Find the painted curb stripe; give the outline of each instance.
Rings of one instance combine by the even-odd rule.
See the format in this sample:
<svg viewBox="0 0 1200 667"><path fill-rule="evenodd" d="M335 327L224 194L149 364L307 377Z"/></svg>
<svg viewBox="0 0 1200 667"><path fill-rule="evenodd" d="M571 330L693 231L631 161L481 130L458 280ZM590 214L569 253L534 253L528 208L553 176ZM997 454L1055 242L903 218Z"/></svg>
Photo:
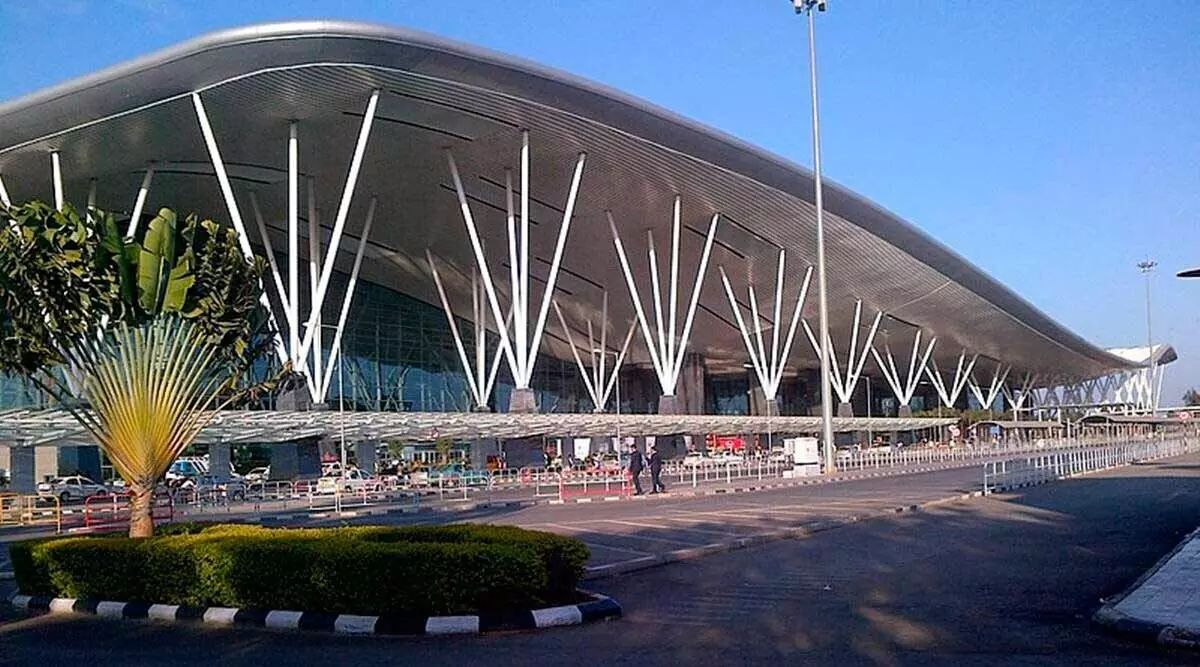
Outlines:
<svg viewBox="0 0 1200 667"><path fill-rule="evenodd" d="M443 617L430 617L425 623L425 633L432 635L461 634L476 634L480 632L480 621L479 616L447 616Z"/></svg>
<svg viewBox="0 0 1200 667"><path fill-rule="evenodd" d="M143 603L128 603L124 605L123 613L123 617L127 619L143 619L148 618L148 613L151 605Z"/></svg>
<svg viewBox="0 0 1200 667"><path fill-rule="evenodd" d="M329 632L333 631L337 616L336 614L332 614L320 612L305 612L301 614L298 625L298 629L303 630L311 630Z"/></svg>
<svg viewBox="0 0 1200 667"><path fill-rule="evenodd" d="M335 633L355 635L374 634L376 624L378 620L378 616L363 616L346 614L342 614L336 618L333 629Z"/></svg>
<svg viewBox="0 0 1200 667"><path fill-rule="evenodd" d="M571 605L535 610L532 613L535 625L539 628L577 625L583 623L583 616L578 605Z"/></svg>
<svg viewBox="0 0 1200 667"><path fill-rule="evenodd" d="M51 600L48 605L48 611L52 613L70 613L75 611L74 607L77 599L63 598L56 598Z"/></svg>
<svg viewBox="0 0 1200 667"><path fill-rule="evenodd" d="M233 619L234 625L246 627L264 627L266 617L269 611L258 609L237 609Z"/></svg>
<svg viewBox="0 0 1200 667"><path fill-rule="evenodd" d="M11 598L10 603L12 606L18 609L28 609L32 599L31 596L21 595L16 595Z"/></svg>
<svg viewBox="0 0 1200 667"><path fill-rule="evenodd" d="M299 629L299 623L303 612L280 610L273 610L266 614L263 625L267 628L285 630L294 630Z"/></svg>
<svg viewBox="0 0 1200 667"><path fill-rule="evenodd" d="M237 608L217 607L210 607L205 610L202 616L203 622L212 624L223 625L233 625L236 615L239 610Z"/></svg>
<svg viewBox="0 0 1200 667"><path fill-rule="evenodd" d="M125 603L109 601L102 601L96 605L95 614L100 617L109 618L124 618Z"/></svg>
<svg viewBox="0 0 1200 667"><path fill-rule="evenodd" d="M385 635L419 635L424 634L428 617L407 615L386 614L379 616L375 624L375 633Z"/></svg>
<svg viewBox="0 0 1200 667"><path fill-rule="evenodd" d="M176 605L166 605L156 604L150 606L147 611L147 618L155 620L172 621L176 620L176 613L180 607Z"/></svg>

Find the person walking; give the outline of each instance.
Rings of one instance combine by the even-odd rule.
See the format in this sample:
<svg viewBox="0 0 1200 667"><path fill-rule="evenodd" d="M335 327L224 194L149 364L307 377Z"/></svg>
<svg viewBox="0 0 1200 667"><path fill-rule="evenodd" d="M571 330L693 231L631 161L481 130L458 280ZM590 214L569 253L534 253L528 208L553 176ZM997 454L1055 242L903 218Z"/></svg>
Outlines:
<svg viewBox="0 0 1200 667"><path fill-rule="evenodd" d="M627 467L627 471L633 483L635 491L634 495L642 495L643 491L640 482L640 475L643 469L643 457L641 453L637 448L636 444L631 443L629 449L630 460Z"/></svg>
<svg viewBox="0 0 1200 667"><path fill-rule="evenodd" d="M648 462L651 476L652 486L651 494L656 494L661 492L665 492L665 487L662 483L660 478L663 462L661 455L657 449L656 445L651 444L648 450Z"/></svg>

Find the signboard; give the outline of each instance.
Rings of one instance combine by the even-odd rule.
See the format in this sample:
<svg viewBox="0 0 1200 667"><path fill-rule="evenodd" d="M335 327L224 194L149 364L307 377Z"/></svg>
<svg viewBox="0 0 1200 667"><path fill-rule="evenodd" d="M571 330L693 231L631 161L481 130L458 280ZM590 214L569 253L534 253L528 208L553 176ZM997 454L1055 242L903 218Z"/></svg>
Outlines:
<svg viewBox="0 0 1200 667"><path fill-rule="evenodd" d="M791 453L795 465L820 465L820 456L818 442L817 438L811 437L798 437L784 439L785 452Z"/></svg>

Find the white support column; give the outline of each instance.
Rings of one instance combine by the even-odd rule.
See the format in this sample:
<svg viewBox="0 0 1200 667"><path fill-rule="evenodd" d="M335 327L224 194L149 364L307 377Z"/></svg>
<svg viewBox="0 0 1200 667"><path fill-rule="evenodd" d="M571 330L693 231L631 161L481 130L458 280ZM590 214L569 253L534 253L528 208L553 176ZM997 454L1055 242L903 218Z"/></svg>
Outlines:
<svg viewBox="0 0 1200 667"><path fill-rule="evenodd" d="M52 176L56 211L62 211L65 205L65 200L62 176L60 156L58 150L51 150Z"/></svg>
<svg viewBox="0 0 1200 667"><path fill-rule="evenodd" d="M1013 416L1014 420L1018 420L1017 415L1017 411L1023 409L1031 395L1032 387L1037 380L1037 376L1027 371L1022 378L1021 383L1015 391L1011 390L1005 385L1001 385L1001 390L1006 399L1011 405L1013 409ZM1106 392L1109 385L1107 376L1101 392Z"/></svg>
<svg viewBox="0 0 1200 667"><path fill-rule="evenodd" d="M952 409L962 391L966 385L977 361L978 355L973 355L969 363L964 364L968 352L964 349L960 354L957 364L954 379L948 388L937 367L936 360L930 358L928 364L925 368L927 375L937 391L945 406Z"/></svg>
<svg viewBox="0 0 1200 667"><path fill-rule="evenodd" d="M495 352L489 370L486 358L486 314L483 307L484 295L480 294L477 284L477 273L472 273L473 310L475 329L476 358L473 365L470 360L460 334L455 317L431 251L426 248L426 258L456 346L469 389L477 407L483 409L488 408L488 402L495 384L501 359L505 357L502 349L498 347ZM503 330L512 326L515 304L511 304L507 319L497 328Z"/></svg>
<svg viewBox="0 0 1200 667"><path fill-rule="evenodd" d="M632 322L611 369L606 366L608 351L606 346L608 325L606 314L607 310L607 292L605 292L602 308L600 348L596 348L593 323L590 319L587 324L590 349L588 353L591 363L591 368L584 364L572 332L557 302L551 302L571 350L588 394L593 401L593 411L597 413L604 412L634 332L637 324Z"/></svg>
<svg viewBox="0 0 1200 667"><path fill-rule="evenodd" d="M375 89L371 94L361 125L344 188L335 219L329 247L323 260L316 291L313 297L308 329L302 342L299 356L305 358L319 329L319 320L330 278L336 262L339 247L368 142L381 90Z"/></svg>
<svg viewBox="0 0 1200 667"><path fill-rule="evenodd" d="M323 384L323 367L324 349L322 339L322 308L317 306L316 296L322 258L321 246L322 236L317 205L315 179L310 176L307 180L308 207L309 283L309 317L315 324L307 325L310 330L315 329L314 338L315 343L312 347L312 369L311 374L318 385ZM309 354L302 346L292 353L298 358L302 368L308 374Z"/></svg>
<svg viewBox="0 0 1200 667"><path fill-rule="evenodd" d="M917 330L914 336L913 347L910 356L907 374L903 379L899 374L894 357L889 345L885 344L886 363L873 345L869 350L880 368L881 373L893 390L901 408L909 407L920 379L934 349L937 340L936 336L931 338L922 355L921 348L922 331Z"/></svg>
<svg viewBox="0 0 1200 667"><path fill-rule="evenodd" d="M843 404L849 404L861 374L883 315L882 311L878 311L873 321L863 347L859 351L858 340L861 323L862 299L855 301L855 310L850 345L848 352L845 377L841 377L841 372L831 340L827 342L830 353L831 371L830 376L833 389ZM806 320L802 320L803 327L815 352L820 355L820 346L816 337Z"/></svg>
<svg viewBox="0 0 1200 667"><path fill-rule="evenodd" d="M1006 367L998 362L985 395L981 387L974 377L973 372L969 377L969 385L972 392L979 402L983 410L990 410L996 398L1000 393L1000 389L1006 380L1008 375L1011 370L1011 366Z"/></svg>
<svg viewBox="0 0 1200 667"><path fill-rule="evenodd" d="M362 233L359 240L351 273L344 297L335 332L330 360L328 365L331 369L337 362L342 350L341 345L347 318L353 299L361 265L375 217L377 202L377 197L372 196L369 203L368 210ZM329 373L325 378L321 390L321 401L326 400L333 373Z"/></svg>
<svg viewBox="0 0 1200 667"><path fill-rule="evenodd" d="M237 203L206 112L199 94L191 93L194 107L211 160L244 257L248 260L253 260L254 256L239 208ZM260 302L266 310L272 325L276 332L274 336L275 349L281 363L287 363L288 357L282 340L278 332L278 327L274 313L266 294L263 290L260 294ZM315 386L310 383L310 392L315 393Z"/></svg>
<svg viewBox="0 0 1200 667"><path fill-rule="evenodd" d="M131 217L126 234L126 238L133 238L136 232L144 207L152 181L155 169L155 165L152 161L147 167L136 197Z"/></svg>
<svg viewBox="0 0 1200 667"><path fill-rule="evenodd" d="M289 339L297 328L296 323L292 318L289 294L285 289L277 263L274 251L255 191L250 191L249 195L252 206L252 210L272 275L278 298L285 313L285 317L289 330Z"/></svg>
<svg viewBox="0 0 1200 667"><path fill-rule="evenodd" d="M2 176L0 176L0 202L6 207L12 207L12 202L8 190L4 183Z"/></svg>
<svg viewBox="0 0 1200 667"><path fill-rule="evenodd" d="M763 391L764 399L770 403L776 400L802 311L813 272L813 266L808 267L796 300L782 351L779 346L779 331L782 327L782 300L784 289L785 252L781 249L778 256L770 355L766 356L766 348L762 341L760 320L753 288L750 288L751 301L750 305L751 315L755 321L755 332L757 339L757 346L751 343L749 330L745 322L724 267L718 267L724 289L750 359Z"/></svg>
<svg viewBox="0 0 1200 667"><path fill-rule="evenodd" d="M512 293L513 331L508 331L507 321L501 313L501 307L472 211L452 152L447 148L446 157L489 307L498 326L502 349L509 364L517 391L528 391L559 274L566 241L572 221L586 159L586 153L578 154L540 307L531 321L530 316L531 293L529 289L530 273L529 248L530 149L529 134L526 130L522 135L521 162L521 225L518 234L513 203L511 175L506 172L506 188L508 247Z"/></svg>
<svg viewBox="0 0 1200 667"><path fill-rule="evenodd" d="M695 315L720 215L715 213L710 221L687 312L683 321L682 332L676 332L677 308L678 239L681 222L679 214L680 200L677 195L673 211L672 244L672 293L668 298L667 327L662 326L661 295L658 288L659 283L658 268L652 244L649 257L651 277L659 336L655 337L652 333L642 303L642 298L632 274L626 253L610 211L606 211L617 254L644 338L664 396L672 398L675 394Z"/></svg>
<svg viewBox="0 0 1200 667"><path fill-rule="evenodd" d="M300 344L299 323L299 309L300 295L298 274L299 270L299 167L297 122L292 122L289 126L288 159L288 220L288 280L289 310L288 319L291 324L289 340L289 349L293 364L298 366L298 356Z"/></svg>

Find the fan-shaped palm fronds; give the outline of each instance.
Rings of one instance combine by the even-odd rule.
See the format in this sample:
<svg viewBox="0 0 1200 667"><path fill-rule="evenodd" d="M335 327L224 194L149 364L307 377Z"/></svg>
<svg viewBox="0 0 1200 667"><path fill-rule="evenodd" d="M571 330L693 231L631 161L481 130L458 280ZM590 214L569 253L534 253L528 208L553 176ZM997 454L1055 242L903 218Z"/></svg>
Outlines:
<svg viewBox="0 0 1200 667"><path fill-rule="evenodd" d="M220 360L217 349L191 320L165 316L142 326L118 326L98 339L86 341L65 352L78 390L78 396L86 405L67 405L102 447L118 472L129 484L133 497L130 536L148 536L153 529L150 513L151 494L158 481L187 446L191 444L214 413L214 403L235 372Z"/></svg>

